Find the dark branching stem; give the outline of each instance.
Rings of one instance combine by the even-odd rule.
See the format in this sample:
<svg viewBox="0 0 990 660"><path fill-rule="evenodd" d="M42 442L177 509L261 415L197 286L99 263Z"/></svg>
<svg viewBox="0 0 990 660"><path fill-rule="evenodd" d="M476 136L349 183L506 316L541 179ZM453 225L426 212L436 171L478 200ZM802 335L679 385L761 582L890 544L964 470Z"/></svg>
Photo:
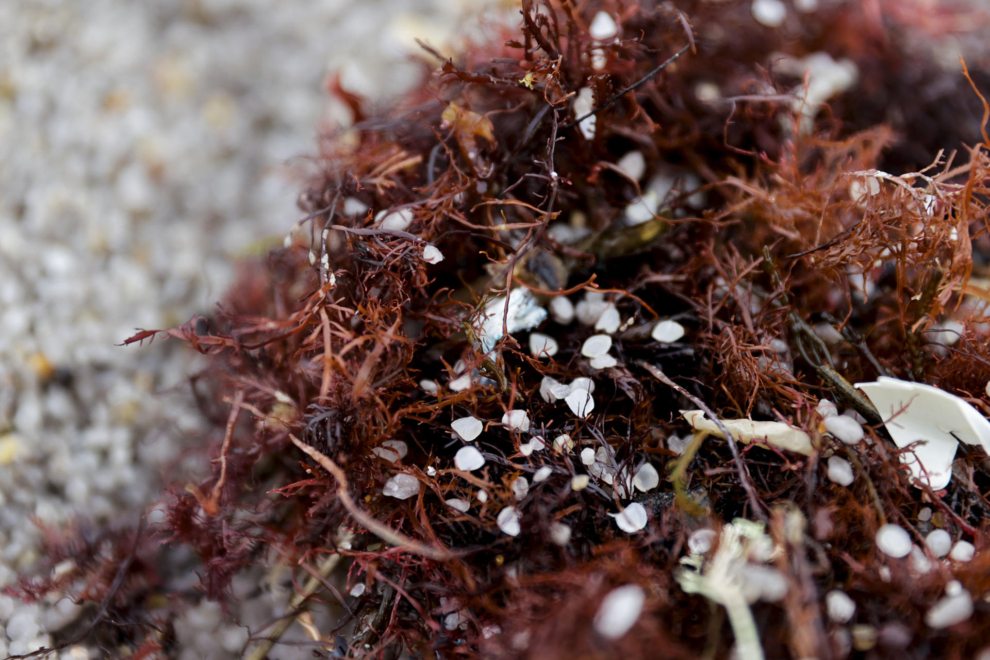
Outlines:
<svg viewBox="0 0 990 660"><path fill-rule="evenodd" d="M586 114L563 126L563 129L569 129L579 124L586 119L589 118L610 107L620 100L625 95L640 88L652 79L658 73L676 60L691 48L691 44L688 44L648 73L642 78L614 95L607 101Z"/></svg>
<svg viewBox="0 0 990 660"><path fill-rule="evenodd" d="M658 380L669 386L696 405L716 424L725 437L732 453L740 481L747 495L753 514L764 522L768 521L764 506L757 493L751 477L739 451L735 440L730 432L722 423L720 419L704 402L670 379L658 367L641 360L638 364Z"/></svg>

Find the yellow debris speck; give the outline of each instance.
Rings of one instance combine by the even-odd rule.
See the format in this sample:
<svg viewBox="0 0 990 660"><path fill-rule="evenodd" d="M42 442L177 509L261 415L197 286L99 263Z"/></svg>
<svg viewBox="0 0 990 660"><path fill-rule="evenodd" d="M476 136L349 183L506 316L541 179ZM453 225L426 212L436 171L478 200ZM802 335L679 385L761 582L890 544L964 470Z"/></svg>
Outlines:
<svg viewBox="0 0 990 660"><path fill-rule="evenodd" d="M528 72L523 78L518 81L532 91L533 85L534 76L533 72Z"/></svg>
<svg viewBox="0 0 990 660"><path fill-rule="evenodd" d="M31 368L37 375L40 380L45 381L49 380L54 373L55 368L43 353L38 352L31 355L28 359L28 363Z"/></svg>
<svg viewBox="0 0 990 660"><path fill-rule="evenodd" d="M12 434L7 434L0 437L0 465L7 465L13 462L21 452L21 443L19 438Z"/></svg>

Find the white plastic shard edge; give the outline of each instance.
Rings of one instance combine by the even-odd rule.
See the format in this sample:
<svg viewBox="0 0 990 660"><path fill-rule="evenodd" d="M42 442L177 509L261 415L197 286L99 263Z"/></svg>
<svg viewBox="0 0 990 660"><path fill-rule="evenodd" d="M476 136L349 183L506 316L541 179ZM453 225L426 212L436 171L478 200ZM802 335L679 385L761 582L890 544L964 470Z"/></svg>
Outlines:
<svg viewBox="0 0 990 660"><path fill-rule="evenodd" d="M946 487L951 479L952 465L959 441L981 446L990 454L990 423L973 406L956 396L929 385L914 383L881 376L876 382L858 383L854 386L862 390L878 410L889 433L898 447L903 449L913 444L913 453L902 454L901 459L910 469L913 477L937 491Z"/></svg>

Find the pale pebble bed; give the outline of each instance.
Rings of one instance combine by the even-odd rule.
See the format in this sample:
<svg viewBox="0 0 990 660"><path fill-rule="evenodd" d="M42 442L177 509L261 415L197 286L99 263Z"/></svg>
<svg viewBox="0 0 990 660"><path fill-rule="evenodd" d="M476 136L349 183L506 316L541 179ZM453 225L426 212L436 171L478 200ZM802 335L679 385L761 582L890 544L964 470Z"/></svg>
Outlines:
<svg viewBox="0 0 990 660"><path fill-rule="evenodd" d="M142 347L115 347L138 328L166 328L210 312L232 281L238 259L281 241L297 217L298 183L288 177L287 159L313 151L317 130L350 120L349 109L325 95L324 78L340 70L344 87L382 101L407 89L419 67L406 59L421 35L437 47L467 35L480 0L451 4L439 0L295 3L201 1L194 3L54 0L42 3L0 2L0 88L0 344L0 588L9 586L39 559L40 532L31 519L59 527L78 515L96 523L133 521L157 493L161 471L187 442L202 439L203 424L188 394L187 378L203 364L179 344L162 341ZM176 620L177 658L239 658L249 630L278 615L292 593L288 572L277 588L248 593L267 579L261 573L235 578L236 610L225 616L216 604L204 601L186 609ZM73 622L80 610L53 599L32 606L0 595L0 650L18 654L52 642L52 634ZM269 658L309 658L306 647L278 645ZM62 657L99 657L80 645L62 652ZM53 368L61 378L47 386L42 376ZM303 641L304 632L292 629L285 640ZM317 611L316 624L328 631L331 624ZM179 464L172 475L188 472L189 464Z"/></svg>

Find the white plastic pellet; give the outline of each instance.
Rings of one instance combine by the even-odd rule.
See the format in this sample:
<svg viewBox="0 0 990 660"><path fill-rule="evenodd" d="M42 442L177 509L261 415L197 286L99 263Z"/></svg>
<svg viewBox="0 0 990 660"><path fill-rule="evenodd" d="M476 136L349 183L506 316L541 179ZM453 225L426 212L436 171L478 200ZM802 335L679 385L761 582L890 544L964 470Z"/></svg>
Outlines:
<svg viewBox="0 0 990 660"><path fill-rule="evenodd" d="M520 518L518 510L514 507L506 507L500 511L497 517L497 525L502 532L513 537L518 536L521 531Z"/></svg>
<svg viewBox="0 0 990 660"><path fill-rule="evenodd" d="M612 345L612 338L607 335L598 334L590 337L586 340L582 346L581 352L584 356L592 359L608 353Z"/></svg>
<svg viewBox="0 0 990 660"><path fill-rule="evenodd" d="M911 540L909 534L901 527L897 525L888 523L881 526L877 532L876 537L876 542L879 549L889 556L895 558L902 558L906 556L910 553L912 546Z"/></svg>
<svg viewBox="0 0 990 660"><path fill-rule="evenodd" d="M610 39L616 36L618 28L616 23L612 16L604 11L599 11L595 16L589 27L589 33L592 38L599 41Z"/></svg>
<svg viewBox="0 0 990 660"><path fill-rule="evenodd" d="M555 356L559 349L558 342L553 337L540 333L535 332L530 334L529 343L530 353L535 357L541 359Z"/></svg>
<svg viewBox="0 0 990 660"><path fill-rule="evenodd" d="M485 465L485 459L479 450L472 446L468 446L460 448L454 458L455 467L459 470L470 472L479 469Z"/></svg>
<svg viewBox="0 0 990 660"><path fill-rule="evenodd" d="M573 303L566 296L555 296L551 301L549 305L550 314L552 319L559 324L564 325L570 324L575 319L575 311Z"/></svg>
<svg viewBox="0 0 990 660"><path fill-rule="evenodd" d="M828 467L827 476L833 482L844 487L852 484L855 478L851 464L848 461L837 456L831 456L828 461Z"/></svg>
<svg viewBox="0 0 990 660"><path fill-rule="evenodd" d="M848 445L854 445L864 439L864 432L862 426L853 418L843 415L836 415L834 416L826 417L823 422L827 431L837 439Z"/></svg>
<svg viewBox="0 0 990 660"><path fill-rule="evenodd" d="M645 509L641 504L634 502L625 507L625 509L616 514L607 514L615 518L618 527L623 531L630 534L639 532L646 527L647 521L647 514Z"/></svg>
<svg viewBox="0 0 990 660"><path fill-rule="evenodd" d="M969 541L959 540L953 547L949 554L950 559L959 562L967 562L971 561L975 554L975 548Z"/></svg>
<svg viewBox="0 0 990 660"><path fill-rule="evenodd" d="M629 584L615 589L607 594L603 600L594 619L594 627L596 632L607 639L618 639L624 636L635 624L641 615L646 598L645 591L637 585Z"/></svg>
<svg viewBox="0 0 990 660"><path fill-rule="evenodd" d="M683 337L685 333L685 329L682 325L675 321L669 320L664 320L657 323L654 327L651 333L651 337L655 340L661 343L672 343L677 341Z"/></svg>
<svg viewBox="0 0 990 660"><path fill-rule="evenodd" d="M936 529L928 534L926 538L926 544L934 555L939 558L946 556L952 548L952 540L950 535L947 531L940 529Z"/></svg>
<svg viewBox="0 0 990 660"><path fill-rule="evenodd" d="M841 624L847 623L854 616L856 609L856 604L846 593L840 590L834 590L827 593L825 597L826 610L829 618L834 622Z"/></svg>
<svg viewBox="0 0 990 660"><path fill-rule="evenodd" d="M455 433L462 439L469 442L474 440L479 436L483 429L483 422L472 416L460 418L452 422L451 426Z"/></svg>

